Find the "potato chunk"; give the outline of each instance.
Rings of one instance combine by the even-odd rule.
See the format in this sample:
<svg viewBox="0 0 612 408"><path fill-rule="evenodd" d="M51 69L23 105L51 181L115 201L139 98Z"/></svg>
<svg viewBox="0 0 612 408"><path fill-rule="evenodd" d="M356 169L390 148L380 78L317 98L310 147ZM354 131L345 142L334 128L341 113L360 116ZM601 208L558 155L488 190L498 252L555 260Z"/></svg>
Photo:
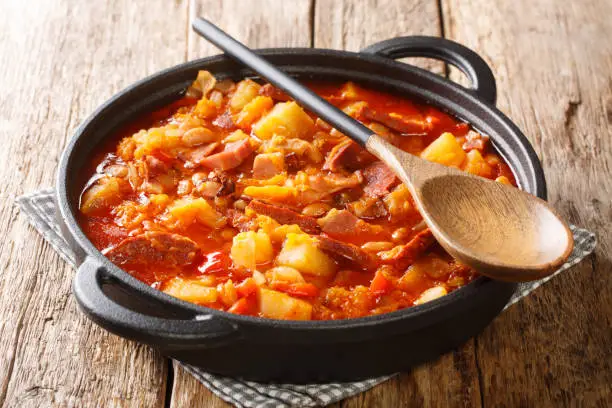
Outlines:
<svg viewBox="0 0 612 408"><path fill-rule="evenodd" d="M87 190L82 196L80 209L83 214L92 215L102 210L118 205L122 200L122 186L125 182L121 179L113 177L106 177L101 179L94 185Z"/></svg>
<svg viewBox="0 0 612 408"><path fill-rule="evenodd" d="M493 176L493 170L489 164L485 161L481 153L477 150L472 150L467 153L467 160L465 166L464 171L481 177L490 178Z"/></svg>
<svg viewBox="0 0 612 408"><path fill-rule="evenodd" d="M310 320L312 313L312 305L305 301L294 298L286 294L276 291L262 288L259 292L258 300L258 304L261 315L268 318L288 320Z"/></svg>
<svg viewBox="0 0 612 408"><path fill-rule="evenodd" d="M177 277L166 283L163 289L163 292L180 299L190 302L201 304L210 304L217 301L218 293L216 288L206 286L205 282L201 282L196 280L188 280Z"/></svg>
<svg viewBox="0 0 612 408"><path fill-rule="evenodd" d="M248 79L246 79L238 83L236 90L232 96L229 103L231 109L235 112L239 111L258 95L259 90L261 86L253 81Z"/></svg>
<svg viewBox="0 0 612 408"><path fill-rule="evenodd" d="M255 124L252 129L258 138L266 140L271 138L275 135L280 135L292 138L306 138L314 133L314 122L296 102L277 103L272 110Z"/></svg>
<svg viewBox="0 0 612 408"><path fill-rule="evenodd" d="M434 300L447 294L447 290L441 286L436 286L429 289L425 290L417 300L413 304L418 305Z"/></svg>
<svg viewBox="0 0 612 408"><path fill-rule="evenodd" d="M238 234L234 237L231 249L231 258L236 265L245 267L251 270L255 270L258 265L267 263L272 261L274 254L272 244L269 236L264 232L246 231Z"/></svg>
<svg viewBox="0 0 612 408"><path fill-rule="evenodd" d="M186 227L195 222L201 223L209 227L216 229L223 227L226 223L225 218L220 214L203 198L196 198L186 197L181 199L176 200L168 209L171 216L179 225L179 226Z"/></svg>
<svg viewBox="0 0 612 408"><path fill-rule="evenodd" d="M296 269L291 267L285 266L277 266L267 271L265 275L270 282L279 281L293 283L304 283L305 281L303 277L300 272Z"/></svg>
<svg viewBox="0 0 612 408"><path fill-rule="evenodd" d="M277 258L277 264L292 267L305 274L320 276L329 276L334 273L336 266L333 260L318 248L317 244L314 239L305 234L288 233L282 249Z"/></svg>
<svg viewBox="0 0 612 408"><path fill-rule="evenodd" d="M444 133L431 143L421 154L421 158L448 166L453 167L459 167L464 162L466 155L461 146L450 132Z"/></svg>
<svg viewBox="0 0 612 408"><path fill-rule="evenodd" d="M272 108L274 104L272 98L265 96L257 96L245 105L237 116L235 122L238 126L242 127L246 127L250 126L257 120L263 116L263 114Z"/></svg>

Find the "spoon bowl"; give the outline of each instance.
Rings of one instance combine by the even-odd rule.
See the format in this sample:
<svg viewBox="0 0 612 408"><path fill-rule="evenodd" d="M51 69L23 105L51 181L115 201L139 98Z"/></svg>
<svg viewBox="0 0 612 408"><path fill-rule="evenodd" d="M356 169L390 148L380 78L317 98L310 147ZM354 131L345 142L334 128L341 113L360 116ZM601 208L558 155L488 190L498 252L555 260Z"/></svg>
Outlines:
<svg viewBox="0 0 612 408"><path fill-rule="evenodd" d="M373 134L366 145L367 149L389 165L408 187L425 221L440 244L452 255L484 275L506 281L523 281L540 279L552 273L567 259L573 248L573 236L567 225L546 202L514 187L476 176L413 156L395 147L379 136Z"/></svg>

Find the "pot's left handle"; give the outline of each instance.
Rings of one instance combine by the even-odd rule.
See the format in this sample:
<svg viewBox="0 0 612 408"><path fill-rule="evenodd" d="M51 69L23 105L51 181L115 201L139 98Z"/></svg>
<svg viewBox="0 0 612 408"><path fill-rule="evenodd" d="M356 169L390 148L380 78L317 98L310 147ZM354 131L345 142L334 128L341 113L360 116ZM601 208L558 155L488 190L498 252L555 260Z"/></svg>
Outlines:
<svg viewBox="0 0 612 408"><path fill-rule="evenodd" d="M87 257L78 269L73 284L73 291L78 302L83 311L95 322L106 329L121 336L154 346L167 347L199 346L204 348L221 346L235 340L238 336L237 326L222 318L211 315L199 315L185 319L163 318L143 314L130 309L116 302L104 292L103 285L108 284L121 284L109 276L104 266L91 257Z"/></svg>
<svg viewBox="0 0 612 408"><path fill-rule="evenodd" d="M409 57L423 57L441 60L458 68L470 79L472 91L485 101L495 104L496 100L496 84L494 76L488 64L474 51L456 42L443 38L427 36L408 36L399 37L379 42L365 48L359 52L379 55L394 59Z"/></svg>

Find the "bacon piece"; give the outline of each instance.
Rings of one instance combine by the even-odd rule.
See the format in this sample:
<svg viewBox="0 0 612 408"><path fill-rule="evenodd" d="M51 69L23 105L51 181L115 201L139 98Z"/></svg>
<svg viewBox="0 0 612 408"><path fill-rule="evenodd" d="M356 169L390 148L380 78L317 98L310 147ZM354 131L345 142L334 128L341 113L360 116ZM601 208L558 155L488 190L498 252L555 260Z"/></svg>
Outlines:
<svg viewBox="0 0 612 408"><path fill-rule="evenodd" d="M363 119L363 118L381 123L386 126L403 134L420 135L424 135L433 128L432 124L420 115L416 116L405 116L394 112L388 113L382 113L374 110L367 106L359 111L359 119Z"/></svg>
<svg viewBox="0 0 612 408"><path fill-rule="evenodd" d="M278 152L272 153L263 153L256 155L253 164L253 177L261 179L267 179L285 171L285 161L282 153Z"/></svg>
<svg viewBox="0 0 612 408"><path fill-rule="evenodd" d="M361 167L365 159L359 146L354 142L350 140L347 140L336 145L331 149L327 156L326 160L322 169L337 172L345 169L349 171L353 171Z"/></svg>
<svg viewBox="0 0 612 408"><path fill-rule="evenodd" d="M430 247L435 241L435 239L430 229L428 228L419 233L410 241L407 244L396 247L388 251L380 252L379 257L383 263L393 264L400 270L406 269L410 265Z"/></svg>
<svg viewBox="0 0 612 408"><path fill-rule="evenodd" d="M384 231L380 226L370 224L358 218L350 212L346 210L331 209L326 216L317 220L320 227L323 232L335 238L347 239L353 241L362 241L365 239L371 240L374 236L377 236Z"/></svg>
<svg viewBox="0 0 612 408"><path fill-rule="evenodd" d="M192 163L199 164L207 157L211 155L217 148L220 144L219 142L215 142L199 147L191 151L188 156L188 161Z"/></svg>
<svg viewBox="0 0 612 408"><path fill-rule="evenodd" d="M379 197L388 193L390 189L397 181L397 177L388 166L381 161L378 161L373 163L365 169L363 173L366 184L364 188L364 192L369 195L375 197Z"/></svg>
<svg viewBox="0 0 612 408"><path fill-rule="evenodd" d="M276 101L286 102L292 100L286 93L270 84L266 84L261 87L259 91L259 95L267 96L270 97Z"/></svg>
<svg viewBox="0 0 612 408"><path fill-rule="evenodd" d="M289 209L264 203L260 201L254 200L249 203L248 207L257 213L263 215L270 217L281 224L296 224L305 232L311 234L320 234L320 228L315 218L303 215Z"/></svg>
<svg viewBox="0 0 612 408"><path fill-rule="evenodd" d="M349 261L353 264L361 269L368 271L375 269L376 267L375 261L372 256L357 246L349 243L347 243L323 236L320 236L316 238L319 250L326 252L339 261Z"/></svg>
<svg viewBox="0 0 612 408"><path fill-rule="evenodd" d="M468 152L472 150L478 150L482 153L484 150L489 139L489 136L484 136L474 131L470 131L466 136L466 140L462 146L462 149Z"/></svg>
<svg viewBox="0 0 612 408"><path fill-rule="evenodd" d="M181 235L164 232L153 231L149 231L133 237L128 237L115 246L103 251L104 255L117 265L132 264L155 264L156 266L175 267L190 265L195 261L199 251L197 244L192 240Z"/></svg>
<svg viewBox="0 0 612 408"><path fill-rule="evenodd" d="M227 144L224 151L207 157L200 161L199 164L211 168L223 170L228 170L239 166L247 157L253 153L255 149L248 138Z"/></svg>

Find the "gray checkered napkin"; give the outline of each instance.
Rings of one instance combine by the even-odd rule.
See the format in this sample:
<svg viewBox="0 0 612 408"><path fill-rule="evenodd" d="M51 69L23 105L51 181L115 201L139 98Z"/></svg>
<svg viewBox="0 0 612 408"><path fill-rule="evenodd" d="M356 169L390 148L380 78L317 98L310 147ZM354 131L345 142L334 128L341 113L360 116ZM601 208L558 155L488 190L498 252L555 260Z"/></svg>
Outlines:
<svg viewBox="0 0 612 408"><path fill-rule="evenodd" d="M284 384L265 384L214 375L204 372L199 369L180 362L178 363L219 397L239 408L304 407L315 407L327 405L365 391L390 378L392 376L379 377L357 382L304 385ZM54 189L46 189L18 197L16 202L31 224L62 257L73 266L76 264L74 255L62 235L55 219ZM539 281L521 284L506 306L506 308L515 303L543 284L579 262L593 251L596 245L596 239L593 233L571 225L575 243L575 247L569 259L556 273Z"/></svg>

